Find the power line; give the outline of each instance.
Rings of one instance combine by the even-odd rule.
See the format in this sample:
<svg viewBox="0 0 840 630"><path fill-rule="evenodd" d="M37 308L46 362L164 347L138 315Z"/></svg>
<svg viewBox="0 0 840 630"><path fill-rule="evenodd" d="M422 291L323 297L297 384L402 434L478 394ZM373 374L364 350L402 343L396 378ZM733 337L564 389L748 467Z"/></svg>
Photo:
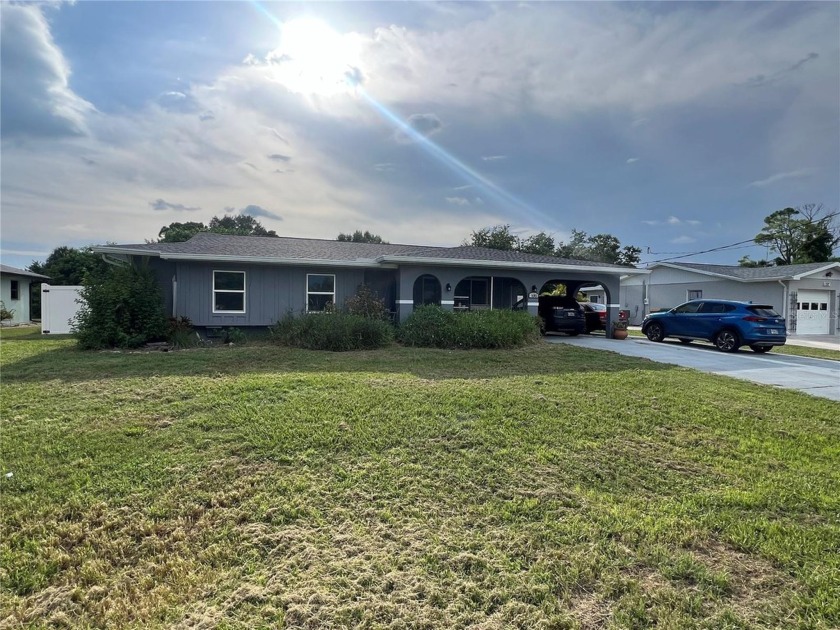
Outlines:
<svg viewBox="0 0 840 630"><path fill-rule="evenodd" d="M645 264L650 264L685 258L707 253L736 248L744 245L748 243L754 243L754 239L750 239L719 247L710 249L667 258L650 261Z"/></svg>

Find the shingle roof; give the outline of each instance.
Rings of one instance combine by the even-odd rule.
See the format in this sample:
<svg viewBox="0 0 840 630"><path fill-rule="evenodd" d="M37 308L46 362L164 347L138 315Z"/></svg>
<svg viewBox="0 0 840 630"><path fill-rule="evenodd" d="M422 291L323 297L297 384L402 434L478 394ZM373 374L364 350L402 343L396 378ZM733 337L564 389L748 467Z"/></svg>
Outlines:
<svg viewBox="0 0 840 630"><path fill-rule="evenodd" d="M94 251L113 252L147 252L165 257L185 256L251 258L265 260L310 260L342 262L398 262L403 259L448 260L466 262L471 261L530 264L546 264L570 266L602 267L626 270L631 268L618 265L560 258L466 246L454 247L439 247L397 244L374 244L303 238L240 236L205 233L194 235L189 241L178 243L150 243L95 247Z"/></svg>
<svg viewBox="0 0 840 630"><path fill-rule="evenodd" d="M789 279L827 267L837 263L814 263L767 267L749 267L692 263L663 263L654 266L666 266L722 276L744 281L756 280L756 281Z"/></svg>
<svg viewBox="0 0 840 630"><path fill-rule="evenodd" d="M10 266L0 264L0 273L4 274L15 275L47 280L52 279L47 276L39 274L29 271L12 267Z"/></svg>

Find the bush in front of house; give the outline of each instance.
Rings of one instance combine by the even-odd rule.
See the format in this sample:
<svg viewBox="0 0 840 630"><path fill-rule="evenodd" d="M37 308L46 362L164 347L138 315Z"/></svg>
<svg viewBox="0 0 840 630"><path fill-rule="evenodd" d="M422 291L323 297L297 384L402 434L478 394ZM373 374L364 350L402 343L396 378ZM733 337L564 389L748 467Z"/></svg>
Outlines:
<svg viewBox="0 0 840 630"><path fill-rule="evenodd" d="M151 341L164 340L167 335L167 320L163 313L163 303L159 287L151 270L145 267L136 268L132 266L122 267L112 266L88 277L80 293L83 301L73 327L79 346L84 349L121 348L135 348Z"/></svg>
<svg viewBox="0 0 840 630"><path fill-rule="evenodd" d="M525 311L492 310L458 313L444 310L437 306L430 305L417 308L400 326L398 334L399 341L407 346L470 349L487 349L510 348L536 342L540 337L538 320Z"/></svg>
<svg viewBox="0 0 840 630"><path fill-rule="evenodd" d="M281 345L315 350L344 351L373 349L390 345L394 339L393 326L387 321L339 311L320 313L294 315L289 313L271 328L272 339Z"/></svg>
<svg viewBox="0 0 840 630"><path fill-rule="evenodd" d="M379 296L372 288L365 284L359 286L355 295L346 299L344 309L347 313L371 319L390 320L390 314L384 299Z"/></svg>

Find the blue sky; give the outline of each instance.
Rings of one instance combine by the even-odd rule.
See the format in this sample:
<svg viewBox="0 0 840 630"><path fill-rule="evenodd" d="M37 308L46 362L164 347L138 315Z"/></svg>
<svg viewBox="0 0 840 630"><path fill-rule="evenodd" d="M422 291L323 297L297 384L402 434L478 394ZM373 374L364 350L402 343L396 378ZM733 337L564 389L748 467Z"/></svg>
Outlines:
<svg viewBox="0 0 840 630"><path fill-rule="evenodd" d="M82 2L71 4L2 3L2 174L2 263L23 267L61 245L142 242L173 221L204 221L228 213L248 212L281 235L326 238L357 229L370 230L392 242L457 245L480 227L507 223L522 237L543 230L564 241L573 229L615 235L624 243L644 248L643 262L719 247L754 237L768 213L786 207L819 202L836 211L840 201L840 3L438 3ZM743 254L764 258L764 248L746 247L685 258L693 262L735 263Z"/></svg>

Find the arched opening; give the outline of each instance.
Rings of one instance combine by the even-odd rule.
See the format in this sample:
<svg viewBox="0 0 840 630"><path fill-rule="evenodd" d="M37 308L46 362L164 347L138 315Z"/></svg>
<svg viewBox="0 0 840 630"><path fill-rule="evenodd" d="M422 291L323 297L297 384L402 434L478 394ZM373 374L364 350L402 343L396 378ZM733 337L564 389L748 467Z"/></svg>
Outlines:
<svg viewBox="0 0 840 630"><path fill-rule="evenodd" d="M439 306L441 303L441 285L439 280L434 276L430 274L424 274L417 278L413 287L413 306L416 307L430 304Z"/></svg>
<svg viewBox="0 0 840 630"><path fill-rule="evenodd" d="M606 334L609 326L609 311L608 307L610 293L608 287L596 281L589 282L576 279L557 278L546 281L539 290L538 306L537 311L543 322L546 330L574 334L598 332Z"/></svg>
<svg viewBox="0 0 840 630"><path fill-rule="evenodd" d="M523 310L527 307L527 294L524 284L516 278L489 276L470 276L463 279L456 285L454 295L454 310L459 311L494 309Z"/></svg>

